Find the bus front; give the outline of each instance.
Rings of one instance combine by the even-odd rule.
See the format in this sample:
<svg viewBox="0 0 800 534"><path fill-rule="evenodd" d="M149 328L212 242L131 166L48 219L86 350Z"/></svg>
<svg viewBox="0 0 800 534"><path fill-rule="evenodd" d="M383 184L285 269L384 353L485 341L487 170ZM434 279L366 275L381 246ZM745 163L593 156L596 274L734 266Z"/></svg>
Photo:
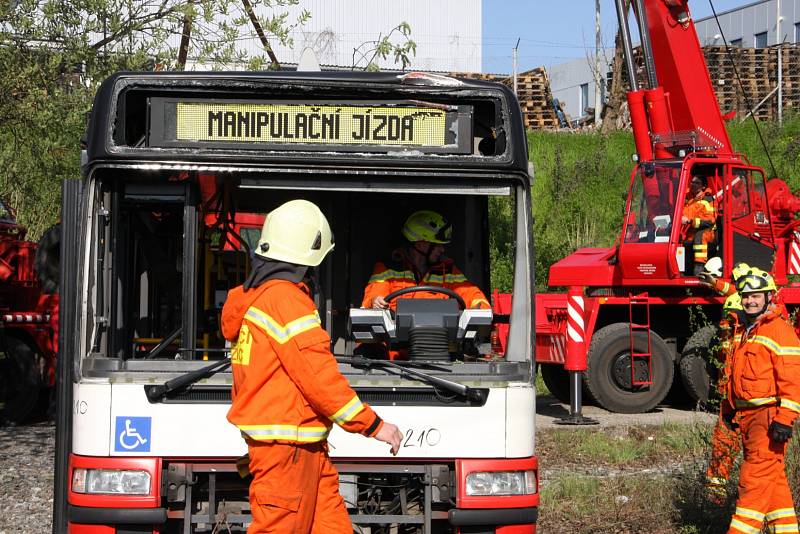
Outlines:
<svg viewBox="0 0 800 534"><path fill-rule="evenodd" d="M62 279L76 282L63 285L54 532L93 533L245 532L250 522L245 441L226 417L231 401L230 345L219 333L220 312L229 290L246 280L265 215L288 200L305 199L316 203L330 221L336 249L306 276L333 354L352 388L384 419L398 425L405 435L398 455L392 456L385 445L334 427L327 441L355 532L482 533L518 534L534 532L538 511L538 469L534 446L531 211L526 142L516 101L506 87L425 75L328 73L115 74L98 91L87 134L83 181L65 182L63 208ZM453 229L444 253L461 275L490 297L497 286L517 296L487 309L452 297L432 299L418 292L396 297L390 311L361 307L376 262L385 261L409 243L400 230L410 213L431 209L446 217ZM430 272L414 285L441 287L449 275Z"/></svg>

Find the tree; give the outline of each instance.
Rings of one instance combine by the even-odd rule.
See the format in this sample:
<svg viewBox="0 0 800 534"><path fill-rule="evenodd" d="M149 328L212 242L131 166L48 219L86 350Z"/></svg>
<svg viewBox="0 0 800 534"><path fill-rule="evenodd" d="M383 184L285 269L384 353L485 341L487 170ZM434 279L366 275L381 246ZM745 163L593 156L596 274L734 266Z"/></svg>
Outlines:
<svg viewBox="0 0 800 534"><path fill-rule="evenodd" d="M0 130L0 191L17 210L21 223L29 226L29 236L36 238L58 218L61 179L79 177L79 143L97 84L114 71L183 68L187 56L212 68L235 62L251 68L262 68L273 63L262 54L249 57L236 48L236 40L257 23L262 33L283 44L291 46L291 30L308 20L311 14L304 10L295 18L290 18L289 7L299 4L298 0L85 0L11 0L0 3L0 69L4 74L0 79ZM247 6L269 15L253 21L247 11Z"/></svg>
<svg viewBox="0 0 800 534"><path fill-rule="evenodd" d="M391 55L396 63L400 63L404 71L410 65L411 61L410 57L416 54L416 42L411 39L411 27L407 22L403 22L384 35L380 34L376 40L364 42L353 50L353 70L362 69L368 71L378 71L379 67L376 62L376 58L386 59Z"/></svg>
<svg viewBox="0 0 800 534"><path fill-rule="evenodd" d="M79 178L79 144L97 85L110 74L119 70L183 70L189 58L206 69L233 65L250 70L278 68L279 64L269 41L292 47L292 31L307 22L312 15L306 10L297 10L298 0L0 0L0 92L0 169L0 193L16 208L21 223L29 227L29 236L35 239L59 217L61 179ZM410 38L410 25L403 23L362 46L367 68L374 68L374 59L391 57L405 68L417 46ZM237 40L256 33L264 49L262 53L249 55L237 47Z"/></svg>
<svg viewBox="0 0 800 534"><path fill-rule="evenodd" d="M612 77L610 92L607 103L603 111L602 119L601 132L606 133L616 128L616 122L624 103L626 103L626 92L627 84L624 77L627 71L625 67L624 55L622 43L621 28L616 32L615 43L615 51L611 66ZM630 6L630 0L623 1L625 13L627 14Z"/></svg>

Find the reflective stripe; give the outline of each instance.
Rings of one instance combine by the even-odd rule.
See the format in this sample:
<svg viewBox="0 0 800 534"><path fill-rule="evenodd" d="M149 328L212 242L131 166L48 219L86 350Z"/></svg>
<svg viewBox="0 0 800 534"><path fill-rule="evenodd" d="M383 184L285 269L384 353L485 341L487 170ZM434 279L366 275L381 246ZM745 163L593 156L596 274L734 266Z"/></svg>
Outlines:
<svg viewBox="0 0 800 534"><path fill-rule="evenodd" d="M468 281L465 275L461 274L445 274L444 276L440 275L433 274L429 274L424 277L423 281L425 281L442 284L443 283L447 283L451 284L456 283L462 283Z"/></svg>
<svg viewBox="0 0 800 534"><path fill-rule="evenodd" d="M760 335L756 335L746 341L749 343L759 344L766 347L777 355L782 356L800 356L800 347L796 346L784 346L780 345L769 337Z"/></svg>
<svg viewBox="0 0 800 534"><path fill-rule="evenodd" d="M356 395L351 400L329 418L337 424L341 425L351 420L356 415L362 411L364 407L360 400Z"/></svg>
<svg viewBox="0 0 800 534"><path fill-rule="evenodd" d="M412 281L416 281L414 275L411 271L397 271L388 269L382 272L373 274L370 278L368 283L380 282L384 282L388 280L393 278L402 279L407 279Z"/></svg>
<svg viewBox="0 0 800 534"><path fill-rule="evenodd" d="M730 528L733 529L738 530L747 534L761 534L761 528L753 527L735 518L731 520Z"/></svg>
<svg viewBox="0 0 800 534"><path fill-rule="evenodd" d="M728 481L724 478L714 477L708 477L706 483L707 486L726 486Z"/></svg>
<svg viewBox="0 0 800 534"><path fill-rule="evenodd" d="M254 324L261 327L268 335L279 343L284 344L297 335L303 332L319 327L322 324L317 311L312 314L302 316L288 323L284 326L277 322L272 317L260 310L254 307L250 307L244 316Z"/></svg>
<svg viewBox="0 0 800 534"><path fill-rule="evenodd" d="M765 518L766 514L758 511L741 507L736 507L734 514L739 516L757 521L763 522Z"/></svg>
<svg viewBox="0 0 800 534"><path fill-rule="evenodd" d="M300 442L305 443L322 441L326 439L330 431L328 427L313 426L303 427L294 425L274 424L272 425L237 425L243 435L257 441L266 441L279 440Z"/></svg>
<svg viewBox="0 0 800 534"><path fill-rule="evenodd" d="M728 282L724 282L724 284L722 288L722 293L727 293L730 288L730 284Z"/></svg>
<svg viewBox="0 0 800 534"><path fill-rule="evenodd" d="M793 411L800 413L800 403L784 398L780 398L780 407L786 408Z"/></svg>
<svg viewBox="0 0 800 534"><path fill-rule="evenodd" d="M491 306L489 302L487 300L480 298L476 299L475 299L471 302L469 307L472 308L476 307L477 304L484 303L488 306Z"/></svg>
<svg viewBox="0 0 800 534"><path fill-rule="evenodd" d="M765 398L741 399L735 399L735 404L737 408L742 408L755 407L767 405L777 403L778 401L777 397L767 397Z"/></svg>
<svg viewBox="0 0 800 534"><path fill-rule="evenodd" d="M770 531L776 534L789 533L796 533L800 532L798 529L798 523L792 524L782 524L772 525L768 527Z"/></svg>
<svg viewBox="0 0 800 534"><path fill-rule="evenodd" d="M767 521L773 521L777 519L785 518L790 517L795 517L795 512L793 508L784 508L780 509L777 509L767 513L765 517Z"/></svg>

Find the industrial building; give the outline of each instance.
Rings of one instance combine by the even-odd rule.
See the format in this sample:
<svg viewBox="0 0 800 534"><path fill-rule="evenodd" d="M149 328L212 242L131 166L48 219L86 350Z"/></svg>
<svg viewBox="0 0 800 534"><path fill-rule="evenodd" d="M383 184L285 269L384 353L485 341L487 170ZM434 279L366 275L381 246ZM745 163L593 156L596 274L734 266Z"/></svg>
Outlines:
<svg viewBox="0 0 800 534"><path fill-rule="evenodd" d="M740 7L717 13L717 18L711 16L693 21L702 46L723 45L725 39L730 45L746 48L762 48L773 46L779 42L786 43L800 43L800 0L761 0L748 3ZM558 99L566 113L574 120L586 116L586 109L594 107L594 60L590 58L583 58L553 66L548 69L553 97ZM776 38L778 25L780 23L780 39ZM781 20L778 22L778 9L780 5ZM613 49L606 53L611 58Z"/></svg>
<svg viewBox="0 0 800 534"><path fill-rule="evenodd" d="M365 67L374 53L374 43L405 21L411 28L410 38L416 43L416 54L410 55L411 63L406 69L448 72L480 72L482 63L482 0L439 0L435 2L424 0L336 0L305 0L298 6L275 6L274 13L287 13L286 22L290 24L306 9L311 15L310 20L291 30L292 46L283 46L272 36L269 41L280 64L297 64L304 48L312 48L321 65L333 68ZM238 42L237 49L251 56L264 54L264 48L255 32L248 27ZM382 69L401 68L391 56L386 59L375 57L374 62ZM398 43L405 42L398 31L391 35L391 41ZM262 8L257 15L268 17L272 14ZM208 66L194 63L194 69Z"/></svg>

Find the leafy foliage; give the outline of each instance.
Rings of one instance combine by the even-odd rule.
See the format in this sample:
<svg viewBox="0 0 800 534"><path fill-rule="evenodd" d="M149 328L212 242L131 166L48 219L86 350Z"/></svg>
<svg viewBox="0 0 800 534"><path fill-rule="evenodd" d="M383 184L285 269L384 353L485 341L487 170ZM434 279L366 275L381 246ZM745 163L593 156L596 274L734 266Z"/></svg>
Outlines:
<svg viewBox="0 0 800 534"><path fill-rule="evenodd" d="M404 71L411 64L411 56L416 54L416 42L411 39L411 27L407 22L403 22L389 31L386 35L380 34L376 40L365 42L353 50L353 70L360 69L372 72L380 70L375 60L379 58L386 60L391 54L395 63L399 63Z"/></svg>
<svg viewBox="0 0 800 534"><path fill-rule="evenodd" d="M168 70L182 67L179 59L187 54L199 65L210 68L232 65L254 69L272 68L275 64L267 56L272 50L249 56L237 46L237 41L258 27L268 48L270 41L292 47L292 30L308 21L312 15L306 10L292 10L301 0L70 0L14 0L0 3L0 95L0 167L4 171L0 179L0 191L18 213L20 222L29 228L28 238L35 239L59 218L60 180L79 177L79 143L98 83L114 72L121 70ZM403 23L375 42L374 58L391 56L406 68L417 46L410 38L411 27ZM253 23L251 13L266 13Z"/></svg>

